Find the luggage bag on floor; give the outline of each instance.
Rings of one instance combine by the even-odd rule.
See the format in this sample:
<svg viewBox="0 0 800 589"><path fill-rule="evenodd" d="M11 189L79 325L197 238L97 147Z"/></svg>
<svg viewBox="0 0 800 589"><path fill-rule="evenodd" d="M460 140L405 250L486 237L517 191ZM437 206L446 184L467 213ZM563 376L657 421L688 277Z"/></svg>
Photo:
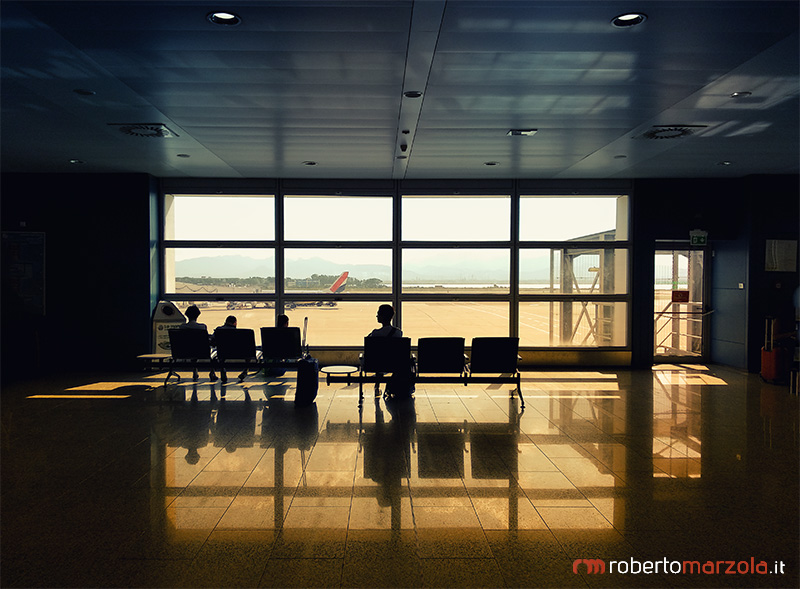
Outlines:
<svg viewBox="0 0 800 589"><path fill-rule="evenodd" d="M318 379L319 365L317 360L309 356L298 361L297 368L297 383L295 397L295 404L303 406L312 404L316 397L318 390Z"/></svg>
<svg viewBox="0 0 800 589"><path fill-rule="evenodd" d="M297 383L295 397L295 404L299 406L304 406L311 405L315 400L318 390L318 384L319 364L317 360L309 356L306 337L307 331L308 318L306 316L304 323L302 345L304 352L304 357L298 361L297 368Z"/></svg>

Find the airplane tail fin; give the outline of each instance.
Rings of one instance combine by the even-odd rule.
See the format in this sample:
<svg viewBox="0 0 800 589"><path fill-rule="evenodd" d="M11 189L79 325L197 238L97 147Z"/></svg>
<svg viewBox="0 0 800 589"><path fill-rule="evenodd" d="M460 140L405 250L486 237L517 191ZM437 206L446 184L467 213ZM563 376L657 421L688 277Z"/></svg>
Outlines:
<svg viewBox="0 0 800 589"><path fill-rule="evenodd" d="M345 271L340 276L330 287L330 292L335 294L343 291L349 274L349 272Z"/></svg>

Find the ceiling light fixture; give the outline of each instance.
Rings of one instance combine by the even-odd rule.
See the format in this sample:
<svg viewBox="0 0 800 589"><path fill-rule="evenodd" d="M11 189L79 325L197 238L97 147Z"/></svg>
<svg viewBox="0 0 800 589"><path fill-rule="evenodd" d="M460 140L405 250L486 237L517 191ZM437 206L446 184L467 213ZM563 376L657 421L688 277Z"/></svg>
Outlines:
<svg viewBox="0 0 800 589"><path fill-rule="evenodd" d="M733 92L730 96L730 97L735 99L740 98L746 98L752 95L752 92L746 91L740 91L736 92Z"/></svg>
<svg viewBox="0 0 800 589"><path fill-rule="evenodd" d="M618 28L623 28L632 27L641 24L646 20L647 16L642 13L627 13L616 16L611 22L612 25Z"/></svg>
<svg viewBox="0 0 800 589"><path fill-rule="evenodd" d="M421 91L407 91L403 93L404 96L408 98L419 98L423 95Z"/></svg>
<svg viewBox="0 0 800 589"><path fill-rule="evenodd" d="M191 157L190 154L180 153L175 155L177 156L175 157L184 158L189 158Z"/></svg>
<svg viewBox="0 0 800 589"><path fill-rule="evenodd" d="M73 92L79 95L84 96L91 96L96 95L96 92L91 90L85 89L74 89Z"/></svg>
<svg viewBox="0 0 800 589"><path fill-rule="evenodd" d="M80 164L84 164L85 162L85 161L78 159L70 159L69 162L71 164L79 165Z"/></svg>
<svg viewBox="0 0 800 589"><path fill-rule="evenodd" d="M537 133L538 129L510 129L507 133L508 136L532 136Z"/></svg>
<svg viewBox="0 0 800 589"><path fill-rule="evenodd" d="M304 161L303 160L302 165L307 166L316 166L317 164L317 162L308 160L309 161Z"/></svg>
<svg viewBox="0 0 800 589"><path fill-rule="evenodd" d="M484 165L487 166L498 166L499 164L499 162L495 161L487 161L489 162L484 162Z"/></svg>
<svg viewBox="0 0 800 589"><path fill-rule="evenodd" d="M206 18L213 24L227 26L235 26L241 23L241 19L237 14L222 11L209 13Z"/></svg>

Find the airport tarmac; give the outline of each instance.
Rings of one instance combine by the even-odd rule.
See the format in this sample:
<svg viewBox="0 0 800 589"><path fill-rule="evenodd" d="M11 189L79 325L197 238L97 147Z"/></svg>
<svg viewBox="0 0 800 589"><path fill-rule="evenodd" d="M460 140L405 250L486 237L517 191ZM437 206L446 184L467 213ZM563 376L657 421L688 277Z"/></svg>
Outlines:
<svg viewBox="0 0 800 589"><path fill-rule="evenodd" d="M453 336L464 337L468 344L472 337L509 335L509 304L504 302L466 302L462 301L418 302L403 303L402 328L405 336L411 337L413 346L419 337L442 337ZM380 302L345 301L337 302L335 306L306 306L286 310L291 326L303 327L304 319L308 318L308 345L312 348L316 346L362 346L364 337L377 327L376 313ZM539 303L525 303L520 306L520 346L549 346L558 344L558 322L559 304ZM223 323L229 314L237 317L238 327L255 329L257 344L260 344L260 327L275 325L275 308L242 308L229 310L225 303L210 302L207 306L200 306L201 314L199 322L207 324L210 333ZM583 318L574 342L579 345L589 330L588 318L594 315L594 306L590 304L587 309L587 316ZM580 307L572 312L576 321L581 313ZM587 346L595 345L590 336L582 345Z"/></svg>

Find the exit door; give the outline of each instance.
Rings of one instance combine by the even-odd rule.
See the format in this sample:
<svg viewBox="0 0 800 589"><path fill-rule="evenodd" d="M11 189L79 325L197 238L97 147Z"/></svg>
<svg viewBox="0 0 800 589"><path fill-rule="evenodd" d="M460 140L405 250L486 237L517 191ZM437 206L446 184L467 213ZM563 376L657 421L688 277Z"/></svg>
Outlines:
<svg viewBox="0 0 800 589"><path fill-rule="evenodd" d="M654 329L654 356L663 359L690 361L702 361L705 356L706 315L704 311L705 279L704 249L675 249L673 250L659 250L655 251L654 310L655 314Z"/></svg>

